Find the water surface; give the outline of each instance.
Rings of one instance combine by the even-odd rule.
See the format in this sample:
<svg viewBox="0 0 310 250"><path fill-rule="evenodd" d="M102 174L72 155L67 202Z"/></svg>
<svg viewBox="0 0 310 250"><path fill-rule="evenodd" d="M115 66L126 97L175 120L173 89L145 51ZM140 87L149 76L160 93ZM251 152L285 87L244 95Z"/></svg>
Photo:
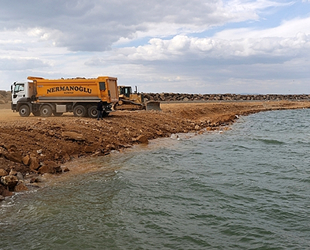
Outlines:
<svg viewBox="0 0 310 250"><path fill-rule="evenodd" d="M171 139L163 139L153 142L148 146L106 157L85 159L77 163L84 167L89 167L92 171L65 179L61 179L54 184L36 191L16 195L0 204L0 222L1 242L0 249L309 249L310 243L310 178L309 160L310 145L310 110L286 110L260 113L240 118L229 131L208 133L197 136L180 135L181 140Z"/></svg>

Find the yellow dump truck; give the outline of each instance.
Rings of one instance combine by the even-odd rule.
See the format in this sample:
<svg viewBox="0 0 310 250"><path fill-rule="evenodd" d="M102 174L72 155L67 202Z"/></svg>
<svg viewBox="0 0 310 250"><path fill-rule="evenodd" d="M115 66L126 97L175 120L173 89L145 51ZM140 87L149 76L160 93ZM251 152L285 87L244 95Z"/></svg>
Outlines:
<svg viewBox="0 0 310 250"><path fill-rule="evenodd" d="M104 116L107 116L112 110L113 104L118 102L119 98L118 96L117 77L100 76L96 78L93 78L51 79L46 79L39 77L27 77L28 81L22 83L16 82L11 86L12 98L12 110L19 112L20 116L25 117L29 116L31 113L35 116L42 116L47 117L52 115L59 116L66 112L73 112L74 116L83 117L88 116L93 118L97 118L97 104L101 99L103 102Z"/></svg>

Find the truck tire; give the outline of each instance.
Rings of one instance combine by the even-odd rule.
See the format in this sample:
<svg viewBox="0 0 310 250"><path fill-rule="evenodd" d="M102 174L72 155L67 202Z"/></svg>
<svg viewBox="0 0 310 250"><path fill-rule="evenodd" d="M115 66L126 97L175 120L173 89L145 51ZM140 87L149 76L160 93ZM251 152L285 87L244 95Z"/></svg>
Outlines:
<svg viewBox="0 0 310 250"><path fill-rule="evenodd" d="M97 118L98 114L97 106L91 106L88 110L88 116L92 118Z"/></svg>
<svg viewBox="0 0 310 250"><path fill-rule="evenodd" d="M74 116L79 117L85 117L87 112L86 113L86 108L82 105L79 105L75 106L73 110Z"/></svg>
<svg viewBox="0 0 310 250"><path fill-rule="evenodd" d="M52 115L52 108L48 105L43 105L40 110L40 113L42 117L48 117Z"/></svg>
<svg viewBox="0 0 310 250"><path fill-rule="evenodd" d="M23 105L19 108L19 112L20 116L24 117L28 117L30 114L30 109L28 105Z"/></svg>

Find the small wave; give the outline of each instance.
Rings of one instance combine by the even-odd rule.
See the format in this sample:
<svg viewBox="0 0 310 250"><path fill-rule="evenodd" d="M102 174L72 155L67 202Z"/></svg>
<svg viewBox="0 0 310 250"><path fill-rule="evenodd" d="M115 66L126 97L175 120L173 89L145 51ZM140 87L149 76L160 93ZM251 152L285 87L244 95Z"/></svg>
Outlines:
<svg viewBox="0 0 310 250"><path fill-rule="evenodd" d="M2 208L9 208L14 206L14 204L10 203L4 203L7 201L2 201L2 204L0 206Z"/></svg>
<svg viewBox="0 0 310 250"><path fill-rule="evenodd" d="M275 139L253 139L256 141L262 142L266 144L271 144L282 145L286 143Z"/></svg>

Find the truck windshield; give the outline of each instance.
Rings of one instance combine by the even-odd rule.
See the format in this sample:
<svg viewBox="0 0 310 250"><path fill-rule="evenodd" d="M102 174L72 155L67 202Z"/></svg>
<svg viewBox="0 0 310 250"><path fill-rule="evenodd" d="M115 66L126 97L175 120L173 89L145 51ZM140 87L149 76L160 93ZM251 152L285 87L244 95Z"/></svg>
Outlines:
<svg viewBox="0 0 310 250"><path fill-rule="evenodd" d="M22 91L24 91L24 84L16 84L14 88L14 92L16 93Z"/></svg>

